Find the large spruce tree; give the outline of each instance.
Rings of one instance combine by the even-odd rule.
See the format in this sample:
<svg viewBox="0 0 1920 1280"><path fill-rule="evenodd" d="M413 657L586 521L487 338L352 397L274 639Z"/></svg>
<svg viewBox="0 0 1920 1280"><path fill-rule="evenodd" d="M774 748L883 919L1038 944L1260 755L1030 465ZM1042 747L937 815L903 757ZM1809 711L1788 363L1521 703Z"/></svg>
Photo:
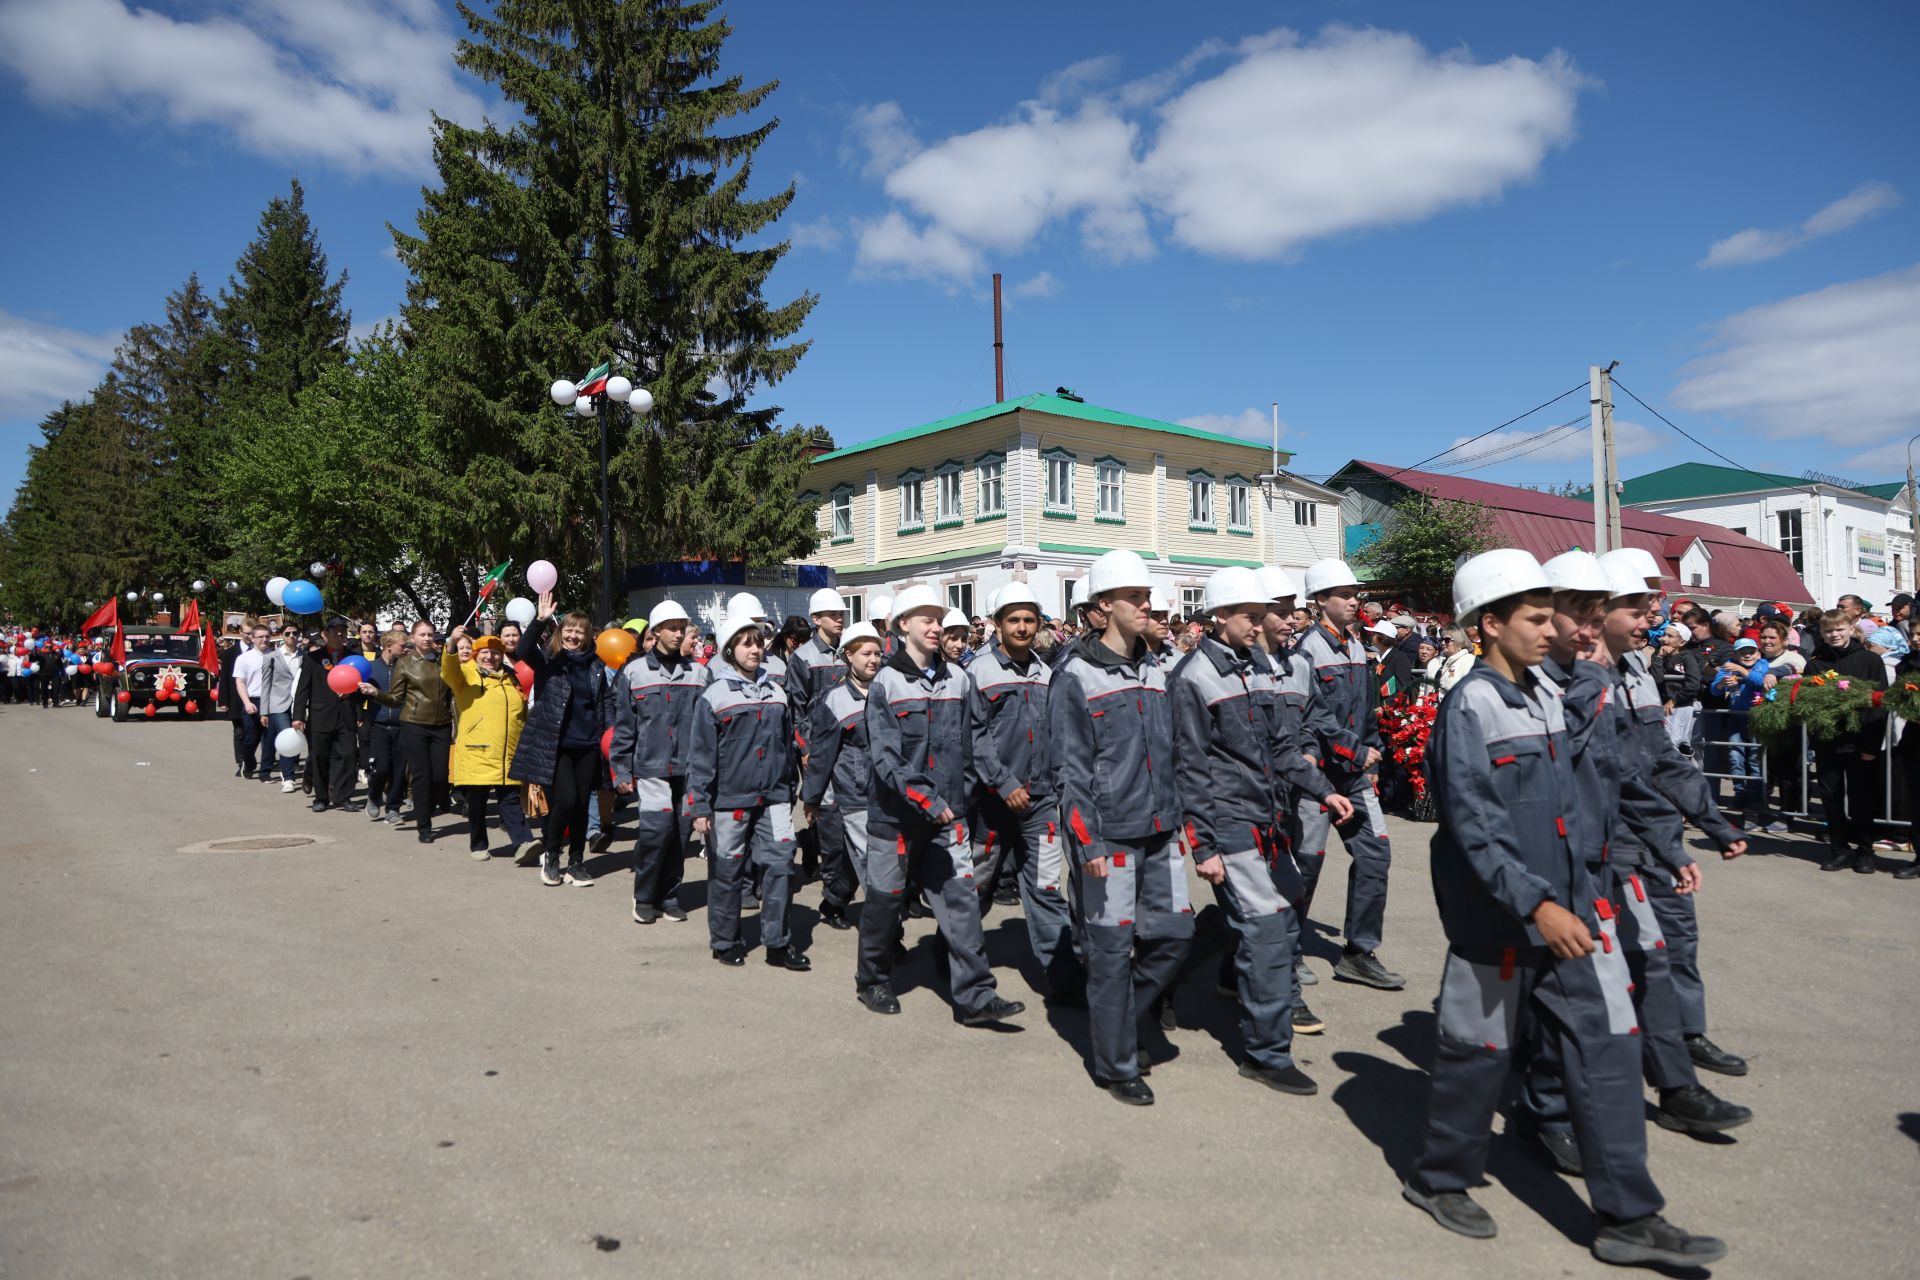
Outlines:
<svg viewBox="0 0 1920 1280"><path fill-rule="evenodd" d="M351 319L341 300L347 273L329 281L328 262L305 208L303 186L295 178L286 197L274 197L263 212L257 234L242 253L213 313L219 337L216 357L224 372L220 395L223 409L270 411L293 403L301 391L345 359Z"/></svg>
<svg viewBox="0 0 1920 1280"><path fill-rule="evenodd" d="M405 315L450 452L462 456L473 518L491 543L511 546L518 561L550 556L585 584L597 559L596 428L551 406L547 386L605 361L653 394L655 410L613 435L614 514L625 561L709 555L766 562L813 549L815 517L795 496L807 465L803 433L777 429L778 407L749 402L793 368L808 344L794 340L816 297L771 304L762 296L769 273L788 248L769 231L794 198L792 186L761 200L748 195L754 154L778 122L731 125L761 108L775 84L750 87L721 73L720 50L731 31L714 0L499 0L489 17L461 7L472 34L457 50L459 65L494 85L523 118L511 127L468 128L437 118L435 151L441 186L425 190L417 237L394 230L400 258L413 274Z"/></svg>

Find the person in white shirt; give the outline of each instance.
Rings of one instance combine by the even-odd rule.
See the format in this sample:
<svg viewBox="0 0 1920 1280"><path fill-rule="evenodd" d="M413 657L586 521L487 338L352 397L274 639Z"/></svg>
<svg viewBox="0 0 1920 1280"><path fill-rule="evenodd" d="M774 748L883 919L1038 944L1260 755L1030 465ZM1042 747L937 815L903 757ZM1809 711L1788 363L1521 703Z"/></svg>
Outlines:
<svg viewBox="0 0 1920 1280"><path fill-rule="evenodd" d="M247 646L235 659L232 676L235 699L231 709L236 758L236 776L251 779L267 773L271 769L270 756L264 746L263 717L259 707L270 633L264 625L256 623L247 634Z"/></svg>

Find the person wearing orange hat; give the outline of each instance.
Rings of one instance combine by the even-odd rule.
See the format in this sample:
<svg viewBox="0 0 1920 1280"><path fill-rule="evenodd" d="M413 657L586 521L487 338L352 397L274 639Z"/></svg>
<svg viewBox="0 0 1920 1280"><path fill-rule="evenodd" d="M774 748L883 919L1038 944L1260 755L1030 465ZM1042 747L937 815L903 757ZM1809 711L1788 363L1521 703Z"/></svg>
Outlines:
<svg viewBox="0 0 1920 1280"><path fill-rule="evenodd" d="M510 785L507 771L526 721L527 703L514 672L506 667L504 642L497 636L485 635L470 639L470 658L462 660L458 654L469 637L464 627L456 627L441 657L442 678L454 695L456 726L450 764L450 782L464 797L469 829L469 854L476 862L489 859L486 811L490 797L503 797ZM518 853L518 841L510 853Z"/></svg>

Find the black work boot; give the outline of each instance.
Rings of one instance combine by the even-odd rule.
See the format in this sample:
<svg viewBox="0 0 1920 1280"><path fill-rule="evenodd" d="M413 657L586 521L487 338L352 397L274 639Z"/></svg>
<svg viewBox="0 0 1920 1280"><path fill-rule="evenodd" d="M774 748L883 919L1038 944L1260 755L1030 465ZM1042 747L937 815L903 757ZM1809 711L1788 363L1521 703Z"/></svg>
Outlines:
<svg viewBox="0 0 1920 1280"><path fill-rule="evenodd" d="M1752 1109L1723 1100L1702 1085L1695 1085L1660 1091L1660 1102L1654 1119L1661 1128L1692 1134L1718 1133L1749 1122L1752 1118Z"/></svg>
<svg viewBox="0 0 1920 1280"><path fill-rule="evenodd" d="M1702 1034L1685 1036L1684 1041L1690 1057L1697 1068L1732 1076L1745 1076L1749 1069L1745 1059L1726 1051Z"/></svg>

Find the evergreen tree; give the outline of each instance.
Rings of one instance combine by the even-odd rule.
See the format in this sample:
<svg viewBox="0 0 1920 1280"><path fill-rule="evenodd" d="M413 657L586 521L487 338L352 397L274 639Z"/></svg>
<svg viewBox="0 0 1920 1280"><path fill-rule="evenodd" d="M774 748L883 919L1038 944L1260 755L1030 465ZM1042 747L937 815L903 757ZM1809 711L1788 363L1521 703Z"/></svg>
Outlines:
<svg viewBox="0 0 1920 1280"><path fill-rule="evenodd" d="M1375 537L1358 549L1357 555L1376 580L1405 589L1422 609L1447 610L1452 608L1451 583L1457 563L1463 558L1489 550L1495 545L1496 529L1492 512L1482 504L1461 500L1443 500L1421 492L1401 499L1388 513Z"/></svg>
<svg viewBox="0 0 1920 1280"><path fill-rule="evenodd" d="M450 451L464 457L463 480L479 529L511 546L522 563L542 554L572 569L580 586L597 560L597 428L550 406L548 384L606 361L652 393L656 407L644 420L611 420L613 514L626 561L705 555L767 562L814 549L814 513L796 500L807 466L803 432L777 430L778 407L749 408L749 399L791 371L809 344L792 340L817 299L810 293L776 306L763 297L767 277L788 247L768 234L795 196L792 186L766 199L748 198L753 156L778 121L725 131L728 122L759 110L776 85L749 87L720 73L720 49L731 31L714 0L499 0L489 17L461 7L473 36L456 53L462 67L495 85L524 118L508 129L435 120L439 189L426 189L417 237L394 231L400 258L413 274L405 314Z"/></svg>
<svg viewBox="0 0 1920 1280"><path fill-rule="evenodd" d="M125 412L148 444L156 469L151 505L154 556L160 576L177 584L204 575L228 553L225 520L212 492L219 455L228 442L227 419L220 412L219 342L213 324L213 305L195 274L167 298L163 324L141 324L130 331L113 360Z"/></svg>
<svg viewBox="0 0 1920 1280"><path fill-rule="evenodd" d="M327 260L304 206L304 190L296 178L287 197L271 199L263 213L256 236L243 251L213 313L220 340L214 357L224 370L220 398L227 410L291 405L300 392L345 359L351 317L341 302L346 273L329 282Z"/></svg>

